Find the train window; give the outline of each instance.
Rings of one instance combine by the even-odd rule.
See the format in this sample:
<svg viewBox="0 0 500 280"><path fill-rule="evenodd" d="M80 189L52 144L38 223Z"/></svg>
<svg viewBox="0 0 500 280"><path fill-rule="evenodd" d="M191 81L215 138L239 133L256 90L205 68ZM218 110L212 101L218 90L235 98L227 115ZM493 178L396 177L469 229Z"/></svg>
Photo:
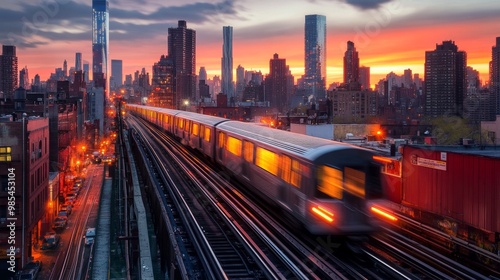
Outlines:
<svg viewBox="0 0 500 280"><path fill-rule="evenodd" d="M229 136L227 138L226 146L226 150L235 155L239 157L241 156L242 146L242 141L239 139Z"/></svg>
<svg viewBox="0 0 500 280"><path fill-rule="evenodd" d="M281 158L281 177L285 182L290 183L291 165L291 159L287 156L282 155Z"/></svg>
<svg viewBox="0 0 500 280"><path fill-rule="evenodd" d="M248 141L244 141L244 158L247 162L251 162L253 163L254 148L254 144L253 143Z"/></svg>
<svg viewBox="0 0 500 280"><path fill-rule="evenodd" d="M169 116L168 115L164 115L164 123L168 123L169 121Z"/></svg>
<svg viewBox="0 0 500 280"><path fill-rule="evenodd" d="M296 187L300 187L301 181L301 167L300 163L296 160L292 160L291 173L290 183L294 186Z"/></svg>
<svg viewBox="0 0 500 280"><path fill-rule="evenodd" d="M279 159L278 155L271 151L264 149L260 147L256 147L256 155L255 164L261 168L276 176L278 172L278 167Z"/></svg>
<svg viewBox="0 0 500 280"><path fill-rule="evenodd" d="M189 128L190 128L191 121L185 121L185 129L184 130L188 132L189 132Z"/></svg>
<svg viewBox="0 0 500 280"><path fill-rule="evenodd" d="M200 138L202 138L203 140L204 136L205 126L204 125L200 125L200 132L199 130L200 134Z"/></svg>
<svg viewBox="0 0 500 280"><path fill-rule="evenodd" d="M178 122L178 128L183 129L184 125L184 119L180 119L179 117Z"/></svg>
<svg viewBox="0 0 500 280"><path fill-rule="evenodd" d="M318 183L316 196L320 198L331 198L342 199L343 195L343 171L331 167L325 166L319 166L317 173Z"/></svg>
<svg viewBox="0 0 500 280"><path fill-rule="evenodd" d="M205 141L210 142L211 131L210 128L206 127L204 130L204 136L203 136Z"/></svg>
<svg viewBox="0 0 500 280"><path fill-rule="evenodd" d="M198 136L199 132L199 124L195 123L192 124L191 134L195 136Z"/></svg>
<svg viewBox="0 0 500 280"><path fill-rule="evenodd" d="M346 167L344 168L345 180L345 190L351 193L352 194L362 198L365 198L365 173L361 171L352 168Z"/></svg>
<svg viewBox="0 0 500 280"><path fill-rule="evenodd" d="M219 148L223 148L224 146L225 140L224 142L225 136L226 135L222 132L219 132Z"/></svg>

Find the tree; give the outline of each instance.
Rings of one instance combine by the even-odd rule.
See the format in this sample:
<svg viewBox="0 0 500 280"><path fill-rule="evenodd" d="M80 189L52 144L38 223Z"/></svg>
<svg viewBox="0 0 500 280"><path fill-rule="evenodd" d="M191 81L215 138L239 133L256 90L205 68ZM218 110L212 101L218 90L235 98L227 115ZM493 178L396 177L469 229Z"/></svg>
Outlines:
<svg viewBox="0 0 500 280"><path fill-rule="evenodd" d="M457 116L443 116L441 117L435 118L430 121L433 127L432 130L432 136L436 138L438 144L445 145L455 145L460 144L460 138L470 138L474 131L472 127L467 124L465 120Z"/></svg>

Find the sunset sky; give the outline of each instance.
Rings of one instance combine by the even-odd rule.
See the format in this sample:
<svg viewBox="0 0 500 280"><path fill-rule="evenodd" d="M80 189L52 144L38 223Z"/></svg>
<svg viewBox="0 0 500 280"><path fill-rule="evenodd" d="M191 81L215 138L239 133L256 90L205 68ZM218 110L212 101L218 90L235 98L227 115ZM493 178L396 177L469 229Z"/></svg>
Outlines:
<svg viewBox="0 0 500 280"><path fill-rule="evenodd" d="M480 72L483 83L488 79L488 64L491 59L491 49L500 33L500 1L494 0L317 0L255 0L251 1L195 0L172 1L158 0L109 0L110 22L110 48L109 59L122 59L124 76L144 67L151 74L151 67L162 55L167 53L167 28L176 27L178 19L186 20L188 28L196 30L197 39L197 71L202 66L206 67L209 77L220 74L220 64L222 53L222 27L228 25L233 26L233 70L240 64L247 70L261 70L264 74L269 72L269 61L275 52L285 59L296 79L304 73L304 22L306 14L321 14L327 17L327 83L342 81L342 60L348 39L353 41L359 53L360 64L371 67L371 80L372 86L391 71L401 75L404 69L410 68L423 78L425 51L434 49L445 40L454 40L460 50L467 51L467 64ZM26 65L31 79L38 73L44 81L66 59L69 67L74 66L76 52L81 52L84 60L92 62L91 47L92 1L54 0L35 1L31 0L3 1L0 10L0 43L6 45L16 45L20 71Z"/></svg>

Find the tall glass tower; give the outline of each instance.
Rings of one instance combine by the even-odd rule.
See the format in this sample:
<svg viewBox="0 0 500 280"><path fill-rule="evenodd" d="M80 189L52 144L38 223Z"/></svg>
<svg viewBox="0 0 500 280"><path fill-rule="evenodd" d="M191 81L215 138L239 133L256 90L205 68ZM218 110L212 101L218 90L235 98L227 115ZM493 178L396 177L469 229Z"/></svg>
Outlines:
<svg viewBox="0 0 500 280"><path fill-rule="evenodd" d="M92 32L93 30L92 44L93 64L92 69L93 78L96 87L101 87L106 88L108 58L109 49L108 47L109 35L109 4L107 0L92 0L93 19Z"/></svg>
<svg viewBox="0 0 500 280"><path fill-rule="evenodd" d="M322 15L318 15L305 15L305 72L303 82L304 82L303 86L307 93L316 99L320 99L325 97L326 91L325 87L326 81L326 17Z"/></svg>
<svg viewBox="0 0 500 280"><path fill-rule="evenodd" d="M94 88L87 94L87 111L89 112L88 117L91 121L98 121L99 125L99 134L102 135L105 129L104 115L105 107L105 103L108 86L107 71L108 60L109 22L109 5L107 0L92 0L92 11L93 13L92 28L93 35L92 40L92 53L93 59L92 72L94 84Z"/></svg>
<svg viewBox="0 0 500 280"><path fill-rule="evenodd" d="M232 55L233 51L232 41L233 35L233 30L232 26L223 26L223 55L221 60L222 72L222 92L227 95L228 102L234 102L233 85L233 59Z"/></svg>

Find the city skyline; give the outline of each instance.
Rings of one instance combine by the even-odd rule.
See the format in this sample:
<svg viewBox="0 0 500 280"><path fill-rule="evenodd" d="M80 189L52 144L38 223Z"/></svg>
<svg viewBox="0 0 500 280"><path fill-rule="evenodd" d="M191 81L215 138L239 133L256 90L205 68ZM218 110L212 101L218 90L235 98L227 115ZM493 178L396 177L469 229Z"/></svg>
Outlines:
<svg viewBox="0 0 500 280"><path fill-rule="evenodd" d="M176 26L177 20L186 20L197 35L197 70L204 65L210 78L220 74L220 46L222 42L221 27L227 25L234 27L233 57L234 65L241 65L248 70L260 70L264 73L268 73L268 59L275 53L286 59L292 73L297 78L304 74L303 20L306 14L324 14L327 21L327 85L333 82L341 82L343 75L343 57L347 41L353 41L360 56L360 66L370 66L372 86L391 71L400 74L409 68L423 76L425 53L447 39L455 41L462 51L467 52L468 65L479 71L483 82L487 80L492 47L500 34L496 31L500 21L497 16L500 11L500 3L486 0L477 2L472 6L466 1L444 1L439 2L402 0L358 1L286 1L263 2L259 5L235 1L209 1L201 2L187 1L180 5L165 6L161 1L150 0L139 3L123 0L110 0L109 4L110 28L109 59L123 59L123 74L130 74L145 67L148 73L160 55L167 53L167 28ZM42 80L46 80L54 69L61 66L65 58L72 67L75 53L81 51L83 60L91 60L91 49L88 42L92 40L91 25L91 2L79 3L68 0L53 0L37 5L24 0L13 3L7 3L0 9L1 21L0 37L3 45L16 45L20 67L28 66L31 75L40 74ZM269 9L254 9L264 4ZM276 13L277 8L283 12Z"/></svg>

